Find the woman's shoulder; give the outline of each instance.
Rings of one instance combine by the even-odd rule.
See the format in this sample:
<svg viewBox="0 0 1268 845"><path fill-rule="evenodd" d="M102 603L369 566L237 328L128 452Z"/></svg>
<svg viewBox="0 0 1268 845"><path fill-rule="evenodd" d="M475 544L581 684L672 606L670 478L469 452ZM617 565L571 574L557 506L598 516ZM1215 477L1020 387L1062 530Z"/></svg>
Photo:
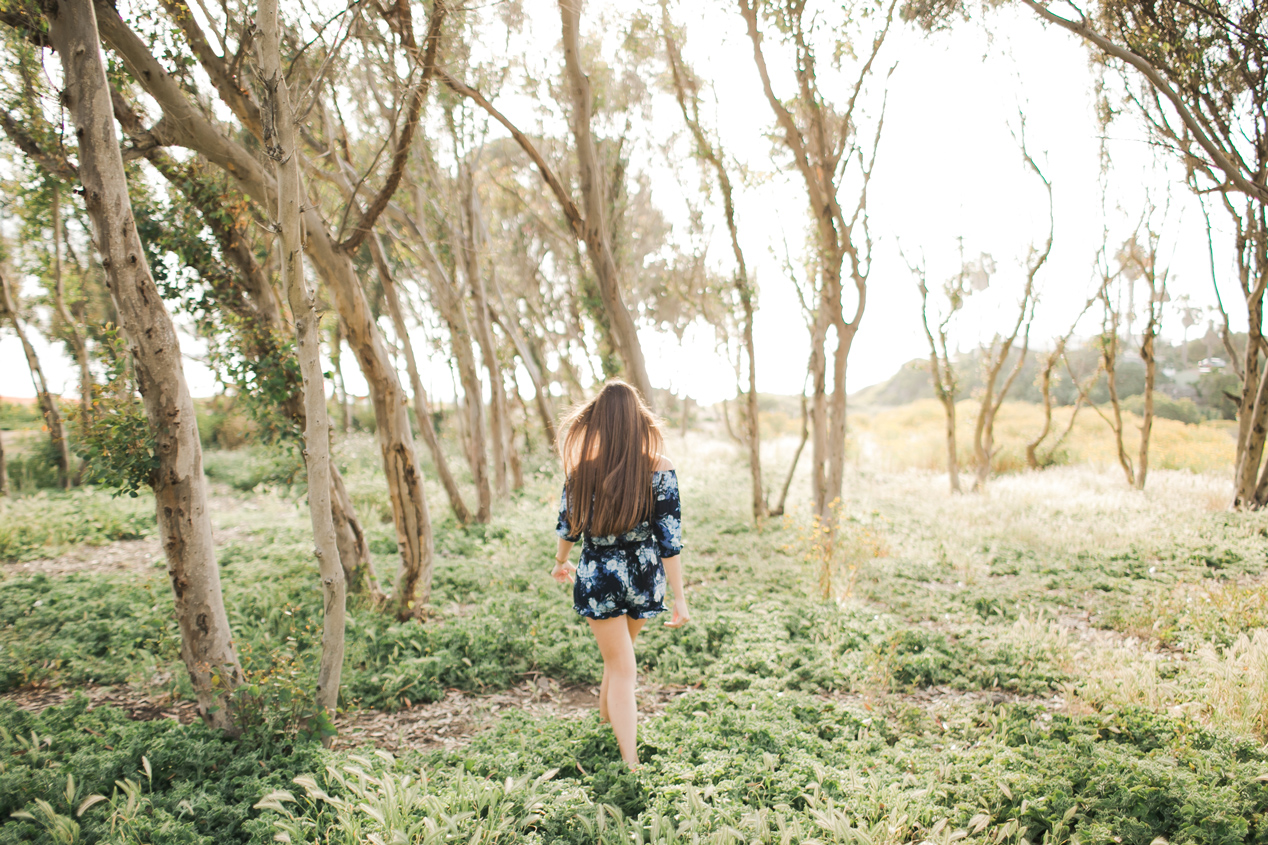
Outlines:
<svg viewBox="0 0 1268 845"><path fill-rule="evenodd" d="M664 472L673 471L675 468L671 460L666 456L662 455L658 455L655 460L653 466L653 472Z"/></svg>

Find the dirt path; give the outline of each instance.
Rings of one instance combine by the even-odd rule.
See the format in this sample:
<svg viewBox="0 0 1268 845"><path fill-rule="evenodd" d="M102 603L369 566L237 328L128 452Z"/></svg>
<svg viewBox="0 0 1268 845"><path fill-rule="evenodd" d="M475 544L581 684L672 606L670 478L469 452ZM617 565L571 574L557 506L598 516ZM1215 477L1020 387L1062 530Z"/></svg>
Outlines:
<svg viewBox="0 0 1268 845"><path fill-rule="evenodd" d="M560 685L555 679L539 677L502 692L480 695L450 689L442 701L417 705L394 712L362 710L342 715L335 721L339 731L334 747L338 750L370 745L392 752L409 749L423 750L456 748L468 742L476 735L493 727L505 713L520 711L534 717L577 719L598 708L598 687ZM639 716L645 717L662 715L669 703L689 689L643 683L638 689Z"/></svg>

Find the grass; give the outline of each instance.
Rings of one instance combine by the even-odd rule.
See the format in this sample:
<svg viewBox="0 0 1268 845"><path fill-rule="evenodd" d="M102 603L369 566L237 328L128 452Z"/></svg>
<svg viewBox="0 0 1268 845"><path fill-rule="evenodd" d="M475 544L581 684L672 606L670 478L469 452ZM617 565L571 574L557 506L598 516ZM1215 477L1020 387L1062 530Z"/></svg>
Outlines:
<svg viewBox="0 0 1268 845"><path fill-rule="evenodd" d="M789 516L756 529L746 516L746 472L729 443L674 435L668 443L682 478L694 623L678 633L650 624L638 650L644 680L687 689L664 714L641 723L642 770L624 772L609 731L593 714L577 720L510 714L466 747L427 754L329 753L294 730L314 680L321 604L302 498L266 453L209 453L219 561L236 642L260 701L244 738L233 743L198 726L131 722L109 706L86 713L83 698L34 716L0 704L0 812L29 814L0 824L0 842L264 842L281 833L298 842L930 842L1231 843L1267 841L1268 741L1268 515L1226 513L1227 473L1159 470L1143 493L1126 489L1117 468L1086 464L1002 475L983 494L950 497L943 477L915 466L899 470L857 449L847 480L841 545L826 557L831 597L821 598L825 556L816 549L799 479ZM487 526L456 526L429 476L437 552L432 620L397 624L353 597L341 706L390 709L438 699L449 689L496 692L540 672L564 683L596 684L602 672L596 649L562 589L548 578L558 480L545 462ZM7 575L0 586L0 690L123 682L188 696L164 572L151 568L121 574ZM131 519L142 532L152 504L85 491L15 500L0 515L6 559L19 560L115 538ZM383 575L391 575L394 537L371 438L341 440L337 453ZM765 445L774 473L795 445L786 438ZM96 528L75 527L71 512L88 513ZM1203 426L1180 432L1197 444L1208 436Z"/></svg>
<svg viewBox="0 0 1268 845"><path fill-rule="evenodd" d="M67 493L38 492L10 500L0 500L0 561L25 561L56 556L78 546L99 546L113 541L144 538L155 532L154 506L152 497L112 497L98 490L83 488Z"/></svg>

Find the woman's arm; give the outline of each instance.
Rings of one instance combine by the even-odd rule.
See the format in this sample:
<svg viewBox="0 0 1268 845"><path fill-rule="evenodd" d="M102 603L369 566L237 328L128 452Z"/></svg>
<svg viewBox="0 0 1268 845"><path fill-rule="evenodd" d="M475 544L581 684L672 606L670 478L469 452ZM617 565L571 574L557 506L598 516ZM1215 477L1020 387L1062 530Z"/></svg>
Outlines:
<svg viewBox="0 0 1268 845"><path fill-rule="evenodd" d="M551 573L552 577L559 583L574 582L576 568L567 560L574 543L561 537L558 541L558 549L555 558L555 566Z"/></svg>
<svg viewBox="0 0 1268 845"><path fill-rule="evenodd" d="M684 626L690 619L690 612L687 603L683 581L683 574L680 554L667 558L662 558L662 563L669 583L673 591L674 596L672 618L664 624L668 627L675 628Z"/></svg>

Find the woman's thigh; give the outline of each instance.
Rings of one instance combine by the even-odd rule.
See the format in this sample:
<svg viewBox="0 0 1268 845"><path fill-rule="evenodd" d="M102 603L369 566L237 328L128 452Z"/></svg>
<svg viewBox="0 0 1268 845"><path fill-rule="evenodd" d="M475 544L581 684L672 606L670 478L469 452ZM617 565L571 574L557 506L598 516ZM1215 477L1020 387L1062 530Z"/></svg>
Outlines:
<svg viewBox="0 0 1268 845"><path fill-rule="evenodd" d="M633 671L635 663L634 659L633 638L625 615L600 620L587 619L598 644L606 668L619 671L624 670Z"/></svg>

